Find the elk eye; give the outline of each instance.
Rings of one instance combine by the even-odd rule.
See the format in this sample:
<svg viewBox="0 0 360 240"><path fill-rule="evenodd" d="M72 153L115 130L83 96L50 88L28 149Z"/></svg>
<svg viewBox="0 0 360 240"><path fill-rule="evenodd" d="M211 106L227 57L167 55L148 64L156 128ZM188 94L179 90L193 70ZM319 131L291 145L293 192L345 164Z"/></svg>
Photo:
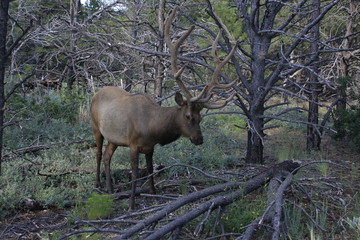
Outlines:
<svg viewBox="0 0 360 240"><path fill-rule="evenodd" d="M191 119L191 115L189 114L185 114L185 118L190 121Z"/></svg>

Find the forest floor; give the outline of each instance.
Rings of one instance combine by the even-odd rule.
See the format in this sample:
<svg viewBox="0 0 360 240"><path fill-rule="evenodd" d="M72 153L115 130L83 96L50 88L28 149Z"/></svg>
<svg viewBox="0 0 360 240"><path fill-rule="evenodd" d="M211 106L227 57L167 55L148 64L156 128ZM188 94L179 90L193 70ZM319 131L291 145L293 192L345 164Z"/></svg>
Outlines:
<svg viewBox="0 0 360 240"><path fill-rule="evenodd" d="M69 223L69 217L68 213L72 211L72 207L63 209L55 208L26 211L18 211L12 216L8 217L0 223L0 239L56 239L63 234L76 230L77 226ZM355 165L358 172L355 179L351 179L352 189L343 189L343 190L338 197L346 201L355 194L354 189L360 189L360 176L359 172L360 162L360 154L352 151L348 144L339 141L335 141L329 138L324 138L322 144L322 160L329 160L340 165L347 163L348 166ZM338 165L330 164L327 171L331 172L331 175L344 175L344 169L339 168ZM287 140L275 132L270 133L272 144L277 144ZM305 144L303 137L297 136L295 134L291 136L299 139L299 145ZM137 199L142 204L152 205L152 201ZM338 239L353 239L348 237L344 238L339 237ZM77 239L86 239L84 238L74 238ZM347 178L349 182L351 177ZM265 165L270 165L270 163Z"/></svg>

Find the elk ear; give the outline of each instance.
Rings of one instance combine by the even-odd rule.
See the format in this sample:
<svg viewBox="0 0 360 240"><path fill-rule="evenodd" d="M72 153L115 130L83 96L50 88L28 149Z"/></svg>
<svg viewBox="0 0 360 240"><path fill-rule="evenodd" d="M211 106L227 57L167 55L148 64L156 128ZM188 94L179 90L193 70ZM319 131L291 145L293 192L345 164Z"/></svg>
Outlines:
<svg viewBox="0 0 360 240"><path fill-rule="evenodd" d="M185 103L185 102L181 93L180 92L176 92L175 97L175 101L179 106L183 106Z"/></svg>

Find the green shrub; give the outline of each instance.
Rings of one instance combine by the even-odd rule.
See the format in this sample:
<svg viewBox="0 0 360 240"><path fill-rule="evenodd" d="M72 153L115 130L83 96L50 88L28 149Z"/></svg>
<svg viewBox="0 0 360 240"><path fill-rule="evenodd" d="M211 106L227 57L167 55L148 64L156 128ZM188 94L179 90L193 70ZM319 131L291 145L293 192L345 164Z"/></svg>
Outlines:
<svg viewBox="0 0 360 240"><path fill-rule="evenodd" d="M14 210L22 208L24 199L29 199L41 203L43 207L52 206L62 207L70 201L87 198L90 194L93 188L94 174L89 174L79 171L79 169L93 167L96 161L90 161L90 153L78 150L77 146L66 146L37 153L36 155L32 154L28 154L22 158L18 158L3 162L3 170L0 179L0 219L13 212Z"/></svg>
<svg viewBox="0 0 360 240"><path fill-rule="evenodd" d="M88 219L92 220L104 218L108 217L111 213L113 208L114 208L113 196L111 195L102 195L95 193L93 193L91 197L87 200L86 204L87 216L88 214Z"/></svg>
<svg viewBox="0 0 360 240"><path fill-rule="evenodd" d="M356 150L360 152L360 126L359 122L360 116L360 106L351 106L349 109L343 110L337 115L339 116L334 122L334 127L337 132L334 136L334 138L340 140L345 140L349 141L353 143Z"/></svg>
<svg viewBox="0 0 360 240"><path fill-rule="evenodd" d="M7 103L6 121L20 119L19 125L14 125L5 129L4 134L4 143L5 147L13 150L31 145L70 141L74 139L87 138L91 135L91 126L89 117L83 117L85 108L88 115L88 99L76 91L58 91L50 90L48 91L42 91L25 95L20 94L14 94Z"/></svg>
<svg viewBox="0 0 360 240"><path fill-rule="evenodd" d="M221 218L223 224L226 232L242 232L246 229L242 228L249 224L253 221L258 217L262 215L266 207L266 196L259 195L254 199L249 199L245 198L238 201L228 206Z"/></svg>
<svg viewBox="0 0 360 240"><path fill-rule="evenodd" d="M360 217L353 217L352 219L348 218L347 219L346 221L350 228L351 229L354 231L357 238L358 240L360 237Z"/></svg>

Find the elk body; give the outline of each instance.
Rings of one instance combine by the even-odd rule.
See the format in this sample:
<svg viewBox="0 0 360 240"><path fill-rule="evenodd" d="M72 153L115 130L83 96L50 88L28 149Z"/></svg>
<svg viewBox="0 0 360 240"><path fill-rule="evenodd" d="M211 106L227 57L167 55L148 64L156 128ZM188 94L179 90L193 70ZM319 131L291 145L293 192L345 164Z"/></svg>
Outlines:
<svg viewBox="0 0 360 240"><path fill-rule="evenodd" d="M176 101L179 106L171 107L161 107L151 99L148 95L142 94L131 94L117 87L105 87L96 94L93 98L91 106L91 110L94 134L96 139L97 149L97 166L96 185L99 185L100 167L103 141L105 137L108 141L103 158L105 164L106 186L108 191L112 193L113 189L111 182L110 167L111 157L117 146L126 146L130 148L130 157L132 172L132 182L133 180L132 195L135 191L135 181L137 177L139 157L140 153L145 154L146 160L147 170L150 175L153 171L153 162L152 157L154 150L154 145L159 144L164 145L173 142L181 136L187 137L196 145L203 144L203 139L199 124L201 119L200 115L201 105L195 103L187 104L180 93L176 94ZM153 178L150 176L150 192L155 193ZM134 207L133 198L130 203L130 208Z"/></svg>
<svg viewBox="0 0 360 240"><path fill-rule="evenodd" d="M200 112L202 108L219 108L225 105L231 100L233 96L223 101L214 103L209 101L211 97L210 91L215 88L230 88L235 82L228 84L219 84L218 81L220 70L231 57L235 50L235 46L229 55L222 61L215 55L216 44L219 34L213 45L213 55L216 65L211 81L198 96L193 97L180 78L185 66L178 70L176 62L178 48L194 28L190 28L183 36L179 38L175 44L170 40L170 29L171 23L175 16L176 8L169 16L165 24L165 40L170 50L172 72L179 87L184 94L185 98L178 91L175 96L177 106L171 107L162 107L155 102L151 97L145 94L131 94L117 87L105 87L95 94L91 103L91 110L92 124L97 146L97 169L95 185L100 186L100 166L102 157L105 165L106 187L108 192L113 192L113 187L111 182L110 167L111 157L118 146L125 146L130 148L130 158L132 173L132 185L129 209L135 209L135 199L136 181L138 173L139 154L145 154L147 168L148 174L153 173L153 157L154 148L156 144L164 145L173 142L181 136L189 138L193 144L198 145L203 144L203 139L199 124L201 120ZM154 181L152 176L150 176L149 183L151 193L155 193ZM109 141L103 154L102 150L104 139Z"/></svg>

